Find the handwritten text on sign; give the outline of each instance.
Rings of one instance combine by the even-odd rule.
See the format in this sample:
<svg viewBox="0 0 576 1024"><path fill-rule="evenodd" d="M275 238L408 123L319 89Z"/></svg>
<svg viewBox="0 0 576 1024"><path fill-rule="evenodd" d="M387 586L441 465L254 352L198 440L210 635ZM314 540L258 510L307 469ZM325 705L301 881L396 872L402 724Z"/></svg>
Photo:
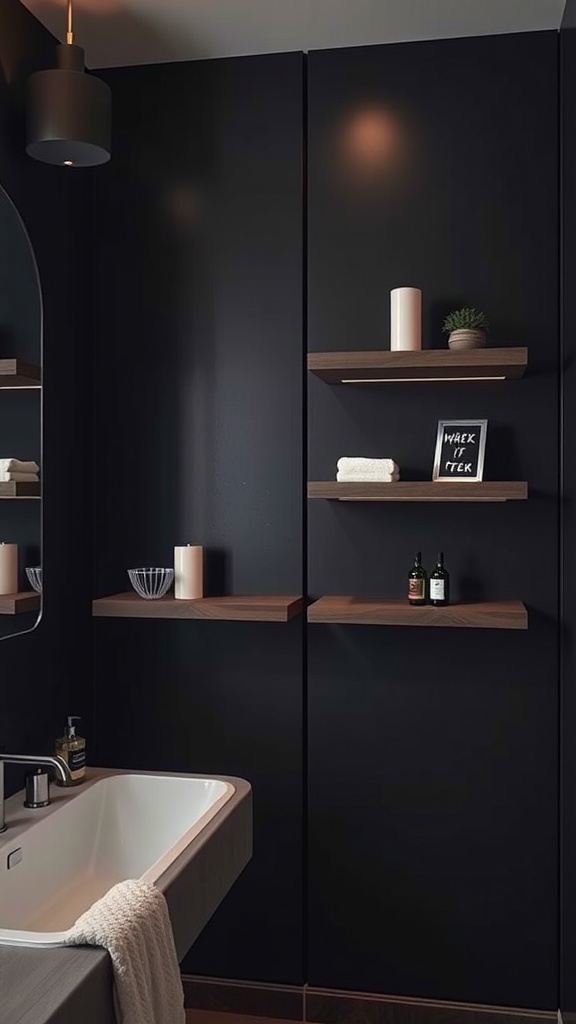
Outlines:
<svg viewBox="0 0 576 1024"><path fill-rule="evenodd" d="M486 435L487 421L439 421L433 477L434 480L482 480Z"/></svg>

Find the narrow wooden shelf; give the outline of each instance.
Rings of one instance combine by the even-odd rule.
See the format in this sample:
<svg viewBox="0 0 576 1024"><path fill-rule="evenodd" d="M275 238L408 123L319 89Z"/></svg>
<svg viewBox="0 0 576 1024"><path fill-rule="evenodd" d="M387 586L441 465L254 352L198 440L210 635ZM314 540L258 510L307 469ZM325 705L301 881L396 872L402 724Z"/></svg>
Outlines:
<svg viewBox="0 0 576 1024"><path fill-rule="evenodd" d="M0 481L0 499L39 499L41 496L40 485L39 481L26 482Z"/></svg>
<svg viewBox="0 0 576 1024"><path fill-rule="evenodd" d="M41 496L39 481L26 482L0 481L0 499L39 499Z"/></svg>
<svg viewBox="0 0 576 1024"><path fill-rule="evenodd" d="M28 591L5 595L0 595L0 615L11 615L29 612L34 612L40 610L41 600L41 596L35 591Z"/></svg>
<svg viewBox="0 0 576 1024"><path fill-rule="evenodd" d="M27 363L18 359L0 359L0 389L37 389L41 388L41 370L39 366Z"/></svg>
<svg viewBox="0 0 576 1024"><path fill-rule="evenodd" d="M464 627L526 630L528 626L527 611L523 603L518 601L467 603L455 603L446 607L422 606L410 606L407 601L380 601L351 597L327 596L319 599L308 607L308 622L316 623L380 625L395 626L418 626L458 628Z"/></svg>
<svg viewBox="0 0 576 1024"><path fill-rule="evenodd" d="M303 610L303 598L296 596L235 596L209 597L196 600L181 600L169 595L159 599L151 600L142 599L132 591L93 600L93 615L100 617L131 617L146 618L187 619L288 622Z"/></svg>
<svg viewBox="0 0 576 1024"><path fill-rule="evenodd" d="M309 353L308 358L308 370L328 384L378 384L421 381L431 383L435 381L500 381L522 378L527 366L527 348L489 348L458 352L448 349L430 349L417 352L404 351L334 352Z"/></svg>
<svg viewBox="0 0 576 1024"><path fill-rule="evenodd" d="M440 481L402 481L393 483L320 481L308 483L308 497L312 499L321 499L345 501L412 501L419 502L444 501L501 502L511 500L525 500L527 496L527 483L523 481L448 482Z"/></svg>

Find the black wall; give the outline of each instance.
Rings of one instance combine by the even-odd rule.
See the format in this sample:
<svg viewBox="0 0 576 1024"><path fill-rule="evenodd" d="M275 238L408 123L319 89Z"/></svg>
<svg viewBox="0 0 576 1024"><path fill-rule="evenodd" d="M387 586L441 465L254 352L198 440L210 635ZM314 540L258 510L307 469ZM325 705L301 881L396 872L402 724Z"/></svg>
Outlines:
<svg viewBox="0 0 576 1024"><path fill-rule="evenodd" d="M309 385L310 479L332 479L340 455L392 456L406 479L431 479L437 420L481 417L489 419L485 479L528 479L530 500L505 504L339 504L311 501L309 515L310 593L403 596L414 550L421 549L428 568L441 548L452 576L454 597L517 598L529 604L530 627L527 633L314 626L309 627L309 983L413 996L549 1008L557 1007L558 601L558 146L557 33L543 33L311 53L309 60L309 345L312 350L387 348L390 289L407 284L423 288L425 347L444 347L442 316L465 303L486 310L493 325L491 345L528 345L530 370L525 380L508 384L399 385L333 389L312 378Z"/></svg>
<svg viewBox="0 0 576 1024"><path fill-rule="evenodd" d="M576 1020L576 978L574 970L576 959L576 751L575 741L576 713L574 634L576 627L576 602L571 581L571 568L576 557L576 534L574 513L576 493L576 466L573 453L573 442L576 426L574 399L576 380L575 356L576 300L574 289L574 277L576 270L576 2L568 0L560 37L561 56L562 136L562 349L563 384L563 528L561 553L562 583L563 662L562 667L562 800L563 822L562 834L561 947L561 991L560 1004L566 1020Z"/></svg>
<svg viewBox="0 0 576 1024"><path fill-rule="evenodd" d="M95 193L94 523L95 589L98 595L129 589L126 568L140 565L172 565L174 544L201 543L208 549L207 593L302 593L302 56L286 55L127 69L106 73L114 95L114 160L97 175ZM187 971L273 981L302 982L302 625L97 620L95 630L94 715L97 763L246 776L254 790L254 858L184 963Z"/></svg>
<svg viewBox="0 0 576 1024"><path fill-rule="evenodd" d="M407 478L430 478L437 419L484 415L489 421L487 477L530 480L530 501L506 505L311 506L308 531L310 592L402 595L413 549L422 546L427 563L443 547L458 595L520 598L531 608L527 634L310 627L306 658L301 626L116 620L95 621L93 760L120 766L240 774L254 783L255 857L183 965L190 973L546 1008L557 1007L558 691L558 144L557 35L552 33L312 53L308 61L309 237L304 254L302 185L303 59L294 54L107 71L114 95L114 160L94 177L94 566L96 595L126 589L127 566L171 563L173 544L193 541L209 548L208 592L299 592L303 586L302 323L305 261L308 257L309 344L312 350L387 347L389 290L412 283L424 290L426 344L441 346L440 317L464 301L485 308L494 324L492 344L528 345L530 374L517 384L338 390L310 381L310 478L331 477L339 454L394 455ZM304 694L308 666L309 860L307 927L303 924ZM365 105L383 107L389 119L384 136L362 135L350 153L349 117Z"/></svg>
<svg viewBox="0 0 576 1024"><path fill-rule="evenodd" d="M44 468L43 531L44 607L41 622L33 633L0 642L0 685L2 696L0 744L11 750L50 751L55 736L61 734L65 715L77 709L80 714L89 706L85 696L90 687L87 658L91 643L90 622L91 579L87 561L90 545L89 411L85 395L90 386L86 371L91 347L90 320L86 304L89 271L90 173L77 176L30 160L24 152L24 95L27 76L33 71L53 64L55 41L17 0L3 0L0 13L0 182L15 203L27 227L38 263L44 299ZM1 502L0 516L21 516L20 527L39 512L25 502ZM22 396L5 395L12 406L19 396L22 403L39 402L32 392ZM22 787L22 771L13 771L9 783L16 788ZM18 326L25 333L26 311L22 311Z"/></svg>

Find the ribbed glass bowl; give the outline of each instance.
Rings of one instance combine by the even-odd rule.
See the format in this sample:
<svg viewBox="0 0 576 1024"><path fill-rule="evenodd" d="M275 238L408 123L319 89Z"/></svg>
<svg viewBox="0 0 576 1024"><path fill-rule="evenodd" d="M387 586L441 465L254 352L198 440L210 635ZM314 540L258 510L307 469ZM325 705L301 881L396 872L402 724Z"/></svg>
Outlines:
<svg viewBox="0 0 576 1024"><path fill-rule="evenodd" d="M135 591L141 598L148 599L158 599L165 595L173 583L174 573L173 568L151 567L141 567L127 570L130 581Z"/></svg>
<svg viewBox="0 0 576 1024"><path fill-rule="evenodd" d="M29 582L35 591L42 594L42 567L26 567L26 574Z"/></svg>

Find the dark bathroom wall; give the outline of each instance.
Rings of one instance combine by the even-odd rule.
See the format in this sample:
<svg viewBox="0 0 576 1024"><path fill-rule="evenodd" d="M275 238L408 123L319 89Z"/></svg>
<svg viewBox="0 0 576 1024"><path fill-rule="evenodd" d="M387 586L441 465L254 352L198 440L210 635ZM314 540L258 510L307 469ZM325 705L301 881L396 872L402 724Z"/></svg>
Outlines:
<svg viewBox="0 0 576 1024"><path fill-rule="evenodd" d="M55 40L17 0L3 0L0 12L0 182L15 203L27 227L38 263L44 299L45 329L44 342L43 557L45 590L43 618L33 633L0 641L1 745L16 750L48 751L55 735L61 732L64 715L77 709L81 715L88 706L85 695L90 685L90 568L86 558L90 548L89 407L86 403L88 357L91 345L86 286L89 280L89 207L91 175L49 167L27 158L24 147L24 100L26 79L31 72L53 64ZM28 507L27 502L0 502L0 521L19 529L39 512ZM39 342L23 336L32 328L24 309L21 322L10 327L23 355L26 345ZM4 398L14 407L18 397L28 405L39 397L29 392L17 397L9 391ZM11 772L10 786L21 786L22 772ZM30 307L37 301L32 293Z"/></svg>
<svg viewBox="0 0 576 1024"><path fill-rule="evenodd" d="M561 721L562 725L562 842L561 933L561 993L560 1004L566 1022L576 1020L576 875L576 702L574 637L576 628L576 604L571 569L576 559L576 524L575 520L576 468L573 452L573 441L576 429L576 413L574 402L576 383L575 355L576 301L574 282L576 271L576 1L568 0L560 37L561 81L562 202L562 295L563 445L563 528L561 554L562 578L562 630L563 645Z"/></svg>
<svg viewBox="0 0 576 1024"><path fill-rule="evenodd" d="M423 288L425 347L446 347L440 326L447 311L467 303L486 311L492 324L491 346L527 345L530 365L525 380L509 383L397 384L379 387L330 387L313 378L309 381L310 479L331 479L340 455L392 456L406 479L431 479L438 419L488 418L486 479L529 480L529 501L503 504L373 504L309 502L310 593L403 596L414 551L421 548L428 569L441 548L452 576L453 596L524 600L530 609L528 632L309 626L309 681L310 858L308 935L310 984L398 995L552 1009L557 1007L558 709L558 144L557 33L546 33L419 43L312 53L309 58L309 346L316 351L389 347L389 291L409 284Z"/></svg>
<svg viewBox="0 0 576 1024"><path fill-rule="evenodd" d="M95 183L94 520L95 593L99 596L128 589L127 567L173 564L173 545L198 542L207 548L206 587L207 593L302 593L302 56L287 55L121 69L105 73L114 97L114 158ZM218 623L99 619L94 621L96 755L99 764L237 775L250 779L254 793L254 858L184 963L189 973L285 982L302 982L302 624Z"/></svg>

